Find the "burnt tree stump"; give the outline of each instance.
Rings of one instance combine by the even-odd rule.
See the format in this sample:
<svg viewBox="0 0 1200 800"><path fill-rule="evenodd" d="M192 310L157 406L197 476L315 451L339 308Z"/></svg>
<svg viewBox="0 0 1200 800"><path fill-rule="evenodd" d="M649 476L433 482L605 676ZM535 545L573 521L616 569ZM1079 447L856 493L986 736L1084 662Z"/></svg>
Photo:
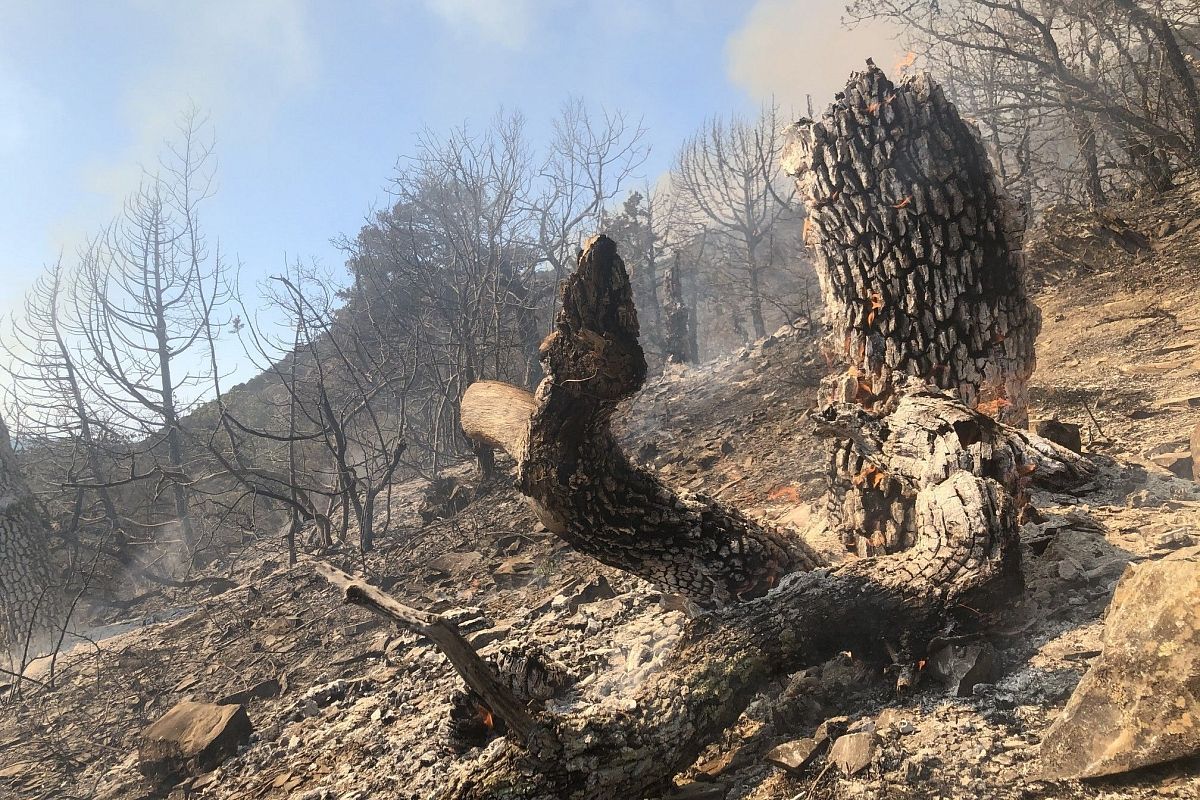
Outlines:
<svg viewBox="0 0 1200 800"><path fill-rule="evenodd" d="M823 400L854 403L886 411L899 376L911 376L954 393L968 406L1017 427L1027 425L1027 381L1035 366L1034 343L1040 328L1040 313L1024 292L1022 219L996 180L976 130L964 120L928 75L918 75L894 84L874 65L855 75L820 120L795 123L782 161L810 209L805 238L813 250L824 299L828 349L847 371L826 382ZM834 440L830 457L831 486L826 507L850 548L865 556L901 550L913 544L898 487L868 467L845 440Z"/></svg>

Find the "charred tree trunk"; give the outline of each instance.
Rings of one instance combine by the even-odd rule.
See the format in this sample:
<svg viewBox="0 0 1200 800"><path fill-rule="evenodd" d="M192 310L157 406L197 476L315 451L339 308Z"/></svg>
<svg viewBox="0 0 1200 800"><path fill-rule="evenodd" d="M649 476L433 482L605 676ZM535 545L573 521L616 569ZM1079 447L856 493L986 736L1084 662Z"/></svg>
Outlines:
<svg viewBox="0 0 1200 800"><path fill-rule="evenodd" d="M0 664L9 663L18 674L29 660L53 642L55 631L66 622L60 617L61 599L54 581L48 547L48 529L33 495L20 472L6 425L0 419L0 649Z"/></svg>
<svg viewBox="0 0 1200 800"><path fill-rule="evenodd" d="M876 67L855 76L820 122L798 124L783 164L796 178L810 211L809 239L816 254L832 348L862 379L864 392L878 399L889 395L894 374L906 374L955 392L969 407L978 407L1009 424L1027 424L1027 380L1035 366L1034 341L1040 328L1040 313L1025 294L1021 256L1023 224L995 179L979 138L927 76L917 76L895 85Z"/></svg>
<svg viewBox="0 0 1200 800"><path fill-rule="evenodd" d="M679 264L679 256L677 253L667 275L667 302L665 308L664 337L664 349L669 360L679 363L686 363L692 360L691 355L693 338L690 332L689 310L684 301Z"/></svg>
<svg viewBox="0 0 1200 800"><path fill-rule="evenodd" d="M855 76L821 121L796 124L784 160L785 170L794 175L809 207L808 239L813 246L826 309L830 348L848 369L826 385L825 399L885 409L894 396L896 377L906 375L955 392L966 405L1018 426L1027 424L1027 380L1034 367L1034 341L1041 325L1039 312L1025 294L1021 253L1023 223L995 179L976 131L964 121L928 76L917 76L895 85L875 66ZM848 441L836 440L831 447L828 510L850 548L863 555L900 551L913 543L899 487L869 468Z"/></svg>

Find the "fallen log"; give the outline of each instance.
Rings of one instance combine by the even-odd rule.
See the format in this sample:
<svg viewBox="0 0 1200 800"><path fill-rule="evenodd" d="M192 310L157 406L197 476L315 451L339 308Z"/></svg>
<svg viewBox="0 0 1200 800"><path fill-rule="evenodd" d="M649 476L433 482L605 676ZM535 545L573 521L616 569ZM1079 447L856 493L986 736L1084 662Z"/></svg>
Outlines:
<svg viewBox="0 0 1200 800"><path fill-rule="evenodd" d="M913 665L937 647L938 640L976 628L985 621L984 611L1004 604L1021 582L1015 509L1008 486L955 469L945 480L919 479L914 510L917 544L903 554L853 562L839 567L789 575L776 590L761 598L692 619L680 644L660 670L618 707L599 705L552 720L562 747L551 769L539 768L547 759L508 744L491 747L463 763L443 796L447 798L600 798L645 796L691 762L705 745L731 724L767 680L827 660L845 649L866 660L897 663L903 674L911 674ZM984 450L995 442L981 440L966 449ZM942 403L962 409L955 401L943 398Z"/></svg>

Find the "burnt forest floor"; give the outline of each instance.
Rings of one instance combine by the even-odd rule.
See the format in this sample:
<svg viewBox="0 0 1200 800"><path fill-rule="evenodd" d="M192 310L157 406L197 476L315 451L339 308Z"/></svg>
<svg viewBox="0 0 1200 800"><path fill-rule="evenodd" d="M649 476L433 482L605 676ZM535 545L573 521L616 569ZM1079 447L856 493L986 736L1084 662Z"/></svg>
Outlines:
<svg viewBox="0 0 1200 800"><path fill-rule="evenodd" d="M1103 612L1124 566L1200 542L1200 487L1165 468L1200 419L1200 227L1196 187L1184 187L1147 210L1132 202L1098 221L1062 210L1047 213L1047 229L1030 235L1029 259L1044 320L1032 384L1033 416L1079 423L1087 451L1102 465L1099 479L1075 495L1035 494L1043 522L1025 526L1027 590L994 636L998 676L968 697L953 697L931 680L901 698L892 681L846 656L768 687L725 735L678 778L682 796L766 800L801 798L1200 798L1200 760L1192 759L1098 782L1040 782L1039 740L1099 650ZM56 690L33 690L0 706L0 798L425 798L441 785L458 758L444 744L443 725L456 676L436 648L343 604L305 562L288 569L272 540L251 544L220 571L238 585L213 597L175 595L128 611L134 622L59 658ZM486 654L508 642L538 642L582 679L567 704L619 704L659 663L678 636L686 616L645 583L576 555L543 530L506 479L481 488L471 465L450 470L470 503L427 525L414 512L427 488L421 480L399 484L392 493L390 526L366 560L349 549L322 557L367 574L407 604L449 613ZM804 531L822 487L824 449L806 418L827 365L810 330L787 328L728 357L697 367L668 369L629 404L622 434L634 459L655 466L668 484L710 493L756 516ZM137 773L137 733L181 699L216 701L241 692L255 728L250 746L212 772L174 787L154 786ZM765 761L764 753L837 715L880 723L881 753L866 771L848 779L821 765L795 776ZM812 543L832 559L845 557L838 541L819 537Z"/></svg>

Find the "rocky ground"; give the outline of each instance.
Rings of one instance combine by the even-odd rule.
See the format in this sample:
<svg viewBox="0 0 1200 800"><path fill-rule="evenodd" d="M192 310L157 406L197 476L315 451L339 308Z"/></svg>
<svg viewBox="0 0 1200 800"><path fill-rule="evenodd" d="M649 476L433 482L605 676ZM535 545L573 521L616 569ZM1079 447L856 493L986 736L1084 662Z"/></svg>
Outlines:
<svg viewBox="0 0 1200 800"><path fill-rule="evenodd" d="M720 741L707 748L666 796L787 800L794 798L1103 798L1200 797L1200 758L1192 758L1103 780L1046 782L1040 742L1101 647L1105 610L1126 565L1153 561L1200 542L1200 487L1189 478L1188 436L1200 420L1200 231L1195 187L1185 187L1147 210L1133 203L1099 223L1059 210L1047 215L1049 227L1029 248L1044 319L1033 386L1034 416L1077 423L1101 476L1075 495L1036 494L1040 518L1023 529L1027 590L989 642L967 645L962 658L991 657L961 694L929 675L914 693L898 696L891 681L848 655L767 688ZM253 543L223 570L238 586L214 596L179 596L125 613L132 625L95 632L108 637L78 646L54 664L54 684L6 700L0 719L0 798L425 798L457 762L444 737L449 697L459 681L436 648L341 602L305 561L288 569L272 540ZM365 561L350 550L322 557L366 575L407 604L449 614L485 654L516 643L538 643L579 679L559 704L620 704L672 646L686 617L652 587L573 553L544 531L506 481L480 487L469 464L452 471L464 508L427 524L415 513L428 487L415 480L393 491L391 527ZM759 517L808 531L820 485L824 451L805 416L827 365L810 331L788 328L726 358L694 368L673 368L647 386L627 411L624 435L629 451L677 486L706 491ZM182 700L241 702L254 728L248 744L214 770L180 783L155 783L137 772L139 731ZM837 540L817 535L813 543L832 559L845 557ZM41 662L32 675L48 684L50 667ZM824 733L841 734L828 753Z"/></svg>

